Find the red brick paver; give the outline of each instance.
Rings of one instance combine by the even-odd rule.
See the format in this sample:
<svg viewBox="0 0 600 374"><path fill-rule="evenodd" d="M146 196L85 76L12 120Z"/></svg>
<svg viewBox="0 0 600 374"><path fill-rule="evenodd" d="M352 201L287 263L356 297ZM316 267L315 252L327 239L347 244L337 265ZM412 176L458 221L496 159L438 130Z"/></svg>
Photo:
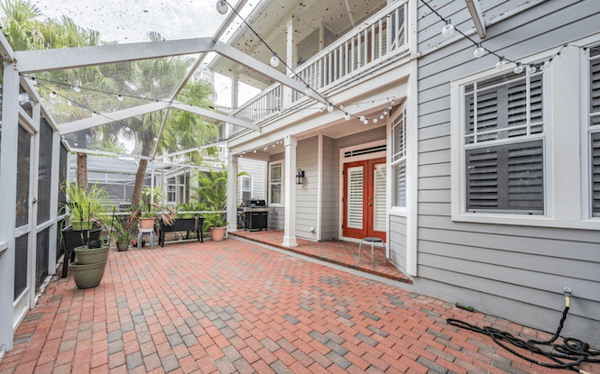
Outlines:
<svg viewBox="0 0 600 374"><path fill-rule="evenodd" d="M568 372L537 367L502 350L488 338L447 325L445 319L453 316L481 326L490 325L506 330L543 339L546 334L479 313L470 313L436 299L415 294L398 288L236 240L227 240L220 243L192 243L167 245L163 248L110 252L105 278L98 288L86 290L77 290L71 278L53 280L36 308L30 312L15 334L15 347L0 361L0 373L136 373L140 372L165 373L286 373L382 373L564 373ZM582 368L592 373L600 373L600 364Z"/></svg>
<svg viewBox="0 0 600 374"><path fill-rule="evenodd" d="M361 262L358 261L359 245L355 243L340 241L333 241L317 242L301 239L297 239L297 247L286 247L282 245L283 239L283 231L279 230L270 230L268 231L238 231L229 234L275 247L346 267L380 276L402 282L412 284L412 280L387 261L384 266L384 250L381 244L374 246L374 251L373 266L371 266L371 245L363 245L361 252Z"/></svg>

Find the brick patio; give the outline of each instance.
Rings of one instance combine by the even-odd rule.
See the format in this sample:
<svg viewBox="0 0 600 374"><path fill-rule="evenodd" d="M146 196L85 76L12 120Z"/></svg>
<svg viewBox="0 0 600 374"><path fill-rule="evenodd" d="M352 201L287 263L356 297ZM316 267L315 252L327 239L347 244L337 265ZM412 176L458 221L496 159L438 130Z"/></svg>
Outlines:
<svg viewBox="0 0 600 374"><path fill-rule="evenodd" d="M402 282L412 284L411 280L388 261L384 264L384 250L381 244L374 246L373 265L371 267L371 245L365 245L362 246L360 263L358 257L359 249L359 245L355 243L340 241L333 241L317 242L301 239L297 239L298 247L285 247L281 245L283 241L283 231L279 230L269 230L252 232L246 231L238 231L230 234L285 250L297 253L342 266L380 276Z"/></svg>
<svg viewBox="0 0 600 374"><path fill-rule="evenodd" d="M534 367L497 347L489 338L453 328L444 322L444 318L455 317L477 325L492 325L522 336L546 338L547 334L479 313L470 313L439 300L411 293L402 289L337 270L237 240L218 242L171 244L161 248L111 252L105 276L100 286L89 290L77 290L71 277L53 279L36 308L30 312L16 332L16 345L0 363L0 373L137 373L150 372L257 373L399 373L559 373L568 371ZM591 373L600 373L600 365L583 367Z"/></svg>

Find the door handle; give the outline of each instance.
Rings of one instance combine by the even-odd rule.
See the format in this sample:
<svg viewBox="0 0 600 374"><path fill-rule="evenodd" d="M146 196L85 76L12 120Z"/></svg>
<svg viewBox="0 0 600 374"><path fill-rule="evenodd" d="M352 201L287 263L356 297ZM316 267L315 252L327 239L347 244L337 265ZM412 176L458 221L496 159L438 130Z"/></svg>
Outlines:
<svg viewBox="0 0 600 374"><path fill-rule="evenodd" d="M368 203L368 206L372 206L372 203Z"/></svg>

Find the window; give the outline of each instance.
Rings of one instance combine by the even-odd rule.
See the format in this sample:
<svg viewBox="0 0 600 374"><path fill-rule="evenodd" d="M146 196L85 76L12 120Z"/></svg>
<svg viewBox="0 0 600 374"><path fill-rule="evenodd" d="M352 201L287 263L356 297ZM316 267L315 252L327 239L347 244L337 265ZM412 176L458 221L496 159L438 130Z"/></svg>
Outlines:
<svg viewBox="0 0 600 374"><path fill-rule="evenodd" d="M172 203L176 203L176 179L174 178L169 178L167 181L167 202Z"/></svg>
<svg viewBox="0 0 600 374"><path fill-rule="evenodd" d="M278 162L274 162L269 165L269 204L283 204L283 167L282 160Z"/></svg>
<svg viewBox="0 0 600 374"><path fill-rule="evenodd" d="M248 176L241 176L240 179L240 184L241 198L246 201L250 199L252 194L252 182L250 177Z"/></svg>
<svg viewBox="0 0 600 374"><path fill-rule="evenodd" d="M406 155L407 151L406 146L406 110L405 108L391 124L392 150L391 163L393 178L393 207L406 207Z"/></svg>
<svg viewBox="0 0 600 374"><path fill-rule="evenodd" d="M545 73L539 70L539 65L534 65L537 71L532 73L528 71L521 74L508 73L462 86L463 93L461 99L464 116L461 130L465 188L463 192L466 204L466 213L499 213L535 215L544 215L544 146L545 142L543 82Z"/></svg>
<svg viewBox="0 0 600 374"><path fill-rule="evenodd" d="M590 49L589 58L589 118L589 162L590 166L589 171L590 175L589 179L590 197L590 208L592 217L600 217L600 47L595 47Z"/></svg>

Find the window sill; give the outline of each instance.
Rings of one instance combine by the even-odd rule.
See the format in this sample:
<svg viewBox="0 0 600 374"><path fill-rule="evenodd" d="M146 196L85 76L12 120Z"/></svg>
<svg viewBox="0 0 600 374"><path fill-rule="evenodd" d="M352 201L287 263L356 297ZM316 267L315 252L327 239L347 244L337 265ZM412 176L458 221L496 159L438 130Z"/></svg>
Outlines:
<svg viewBox="0 0 600 374"><path fill-rule="evenodd" d="M408 213L407 209L405 208L394 207L389 210L389 214L392 216L394 216L407 217Z"/></svg>
<svg viewBox="0 0 600 374"><path fill-rule="evenodd" d="M586 230L600 230L600 219L562 220L548 217L538 216L506 215L480 214L467 213L463 214L452 214L452 222L478 223L487 224L497 224L521 226L529 226L555 228L577 229Z"/></svg>

